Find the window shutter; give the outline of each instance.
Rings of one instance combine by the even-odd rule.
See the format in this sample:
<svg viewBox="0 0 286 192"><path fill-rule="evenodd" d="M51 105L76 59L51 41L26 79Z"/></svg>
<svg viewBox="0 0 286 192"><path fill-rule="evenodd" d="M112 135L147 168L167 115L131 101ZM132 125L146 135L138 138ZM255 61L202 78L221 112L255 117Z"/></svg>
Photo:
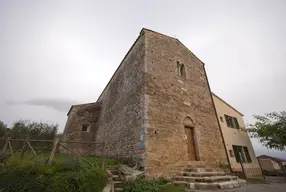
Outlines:
<svg viewBox="0 0 286 192"><path fill-rule="evenodd" d="M233 117L235 128L239 128L239 124L238 123L237 118Z"/></svg>
<svg viewBox="0 0 286 192"><path fill-rule="evenodd" d="M247 147L243 147L245 155L246 155L247 161L249 163L253 162L252 161L251 158L249 154L248 148Z"/></svg>
<svg viewBox="0 0 286 192"><path fill-rule="evenodd" d="M231 117L227 115L225 115L225 117L227 124L228 127L234 128L234 126L233 122L232 117Z"/></svg>
<svg viewBox="0 0 286 192"><path fill-rule="evenodd" d="M240 158L238 146L234 145L233 144L233 149L236 160L238 163L242 160Z"/></svg>
<svg viewBox="0 0 286 192"><path fill-rule="evenodd" d="M226 122L228 127L230 127L229 117L228 119L229 116L225 115L224 115L225 117Z"/></svg>

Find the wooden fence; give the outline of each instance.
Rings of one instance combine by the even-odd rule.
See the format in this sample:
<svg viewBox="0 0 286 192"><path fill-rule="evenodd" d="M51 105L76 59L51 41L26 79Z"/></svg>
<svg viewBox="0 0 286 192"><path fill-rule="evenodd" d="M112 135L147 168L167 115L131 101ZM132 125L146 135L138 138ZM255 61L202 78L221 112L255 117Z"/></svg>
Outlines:
<svg viewBox="0 0 286 192"><path fill-rule="evenodd" d="M47 164L48 166L52 165L53 162L55 158L56 152L59 147L61 147L70 153L76 156L77 159L80 159L86 163L91 166L94 166L94 164L87 160L87 159L80 155L72 149L66 146L65 144L80 144L97 145L91 150L97 150L95 149L101 147L100 162L100 169L104 169L105 147L104 141L103 143L90 142L68 141L62 141L58 138L57 138L53 140L46 140L24 139L13 139L9 137L6 139L0 139L1 142L2 140L2 144L0 147L0 162L11 157L13 157L16 152L20 150L20 160L23 160L26 152L27 152L27 147L31 151L33 155L29 160L31 160L38 156L38 155L43 153L51 149L51 151L48 158ZM36 150L32 147L31 143L35 143L35 142L42 147L40 150ZM17 144L15 148L13 150L12 143L13 142L17 142ZM2 146L4 148L1 150Z"/></svg>

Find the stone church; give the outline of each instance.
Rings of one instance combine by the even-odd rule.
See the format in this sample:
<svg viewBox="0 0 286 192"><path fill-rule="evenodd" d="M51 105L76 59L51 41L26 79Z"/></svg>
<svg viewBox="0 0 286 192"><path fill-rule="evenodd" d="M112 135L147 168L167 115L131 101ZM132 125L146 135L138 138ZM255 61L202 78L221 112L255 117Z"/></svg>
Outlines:
<svg viewBox="0 0 286 192"><path fill-rule="evenodd" d="M150 176L170 175L184 167L190 162L204 162L208 167L229 169L229 164L216 111L205 68L205 64L199 59L182 43L178 39L146 29L142 29L138 37L125 56L117 69L96 102L72 106L68 113L68 118L64 132L64 140L71 140L101 142L106 142L106 156L131 159L135 162ZM81 147L80 151L84 153L86 149ZM97 154L96 149L92 153Z"/></svg>

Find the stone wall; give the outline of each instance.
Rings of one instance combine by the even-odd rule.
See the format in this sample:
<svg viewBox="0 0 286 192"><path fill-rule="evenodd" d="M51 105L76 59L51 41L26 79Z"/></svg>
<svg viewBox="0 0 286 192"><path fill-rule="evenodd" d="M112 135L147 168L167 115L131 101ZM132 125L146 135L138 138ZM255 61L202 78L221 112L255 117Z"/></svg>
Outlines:
<svg viewBox="0 0 286 192"><path fill-rule="evenodd" d="M86 138L78 132L77 125L79 121L89 121L91 114L79 115L78 109L74 108L69 115L66 133L77 134L79 139L95 140L97 142L106 142L106 155L126 159L130 159L136 162L145 169L146 174L150 176L168 176L173 172L185 167L189 161L184 123L186 118L194 125L197 159L204 162L211 167L218 168L221 164L228 165L227 159L215 110L203 63L194 55L178 40L143 28L139 36L126 55L118 68L98 99L96 104L100 104L100 109L96 114L96 120L92 120L94 124L93 132ZM179 77L178 64L184 64L186 70ZM143 142L141 135L145 133Z"/></svg>
<svg viewBox="0 0 286 192"><path fill-rule="evenodd" d="M68 114L68 117L63 135L63 142L66 141L70 141L91 142L95 142L96 137L95 137L97 130L98 125L97 122L99 118L101 109L101 107L100 103L89 103L87 104L75 105L71 107L71 108ZM75 151L79 154L94 154L96 150L91 150L96 148L95 144L90 145L84 144L66 144L67 147ZM85 124L89 125L89 130L86 132L82 131L82 125ZM66 152L66 151L62 149L61 148L62 152Z"/></svg>
<svg viewBox="0 0 286 192"><path fill-rule="evenodd" d="M146 89L145 96L147 107L145 110L148 115L144 120L147 128L145 137L146 147L146 173L153 176L165 175L169 175L170 172L185 166L189 159L188 154L183 121L186 117L190 117L194 124L195 135L197 146L197 153L198 159L205 162L208 166L218 168L221 163L228 164L219 126L216 115L206 74L203 63L194 55L178 40L158 33L147 30L142 30L145 34L145 57ZM178 71L177 62L185 65L185 71L183 76L179 76Z"/></svg>
<svg viewBox="0 0 286 192"><path fill-rule="evenodd" d="M144 75L143 71L144 61L144 36L140 35L127 54L99 98L98 101L102 103L102 108L101 115L99 119L99 127L96 138L98 142L104 141L107 147L106 151L108 156L112 156L125 159L131 159L139 163L143 163L142 156L144 152L144 148L140 147L139 142L143 121L142 122L143 112L142 108L143 106L143 95Z"/></svg>

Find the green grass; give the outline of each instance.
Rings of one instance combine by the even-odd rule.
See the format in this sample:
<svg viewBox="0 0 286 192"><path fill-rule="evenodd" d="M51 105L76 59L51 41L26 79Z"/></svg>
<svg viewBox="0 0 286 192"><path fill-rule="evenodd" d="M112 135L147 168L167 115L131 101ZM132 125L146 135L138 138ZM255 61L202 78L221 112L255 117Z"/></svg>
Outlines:
<svg viewBox="0 0 286 192"><path fill-rule="evenodd" d="M55 162L52 166L48 166L31 161L25 160L21 161L14 158L8 160L3 167L0 168L0 189L6 192L27 192L25 191L34 192L42 191L51 192L64 192L68 191L73 192L84 192L91 191L98 192L102 191L108 180L106 172L102 170L97 166L93 167L82 167L78 161L70 161L66 159L61 162Z"/></svg>
<svg viewBox="0 0 286 192"><path fill-rule="evenodd" d="M100 169L101 157L97 156L83 156L77 157L74 155L56 153L51 167L46 165L50 156L50 152L38 154L35 158L32 152L25 152L23 160L20 160L21 152L17 152L7 159L6 159L4 163L0 164L0 192L2 188L6 192L24 192L28 189L32 192L42 191L51 192L55 191L60 192L64 192L68 191L75 192L85 192L90 191L97 192L102 191L103 187L106 185L108 177L105 170ZM117 161L110 158L104 158L105 166L113 166L117 165Z"/></svg>
<svg viewBox="0 0 286 192"><path fill-rule="evenodd" d="M160 192L184 192L184 189L180 187L176 186L172 184L168 184L164 186L161 186L160 188Z"/></svg>

